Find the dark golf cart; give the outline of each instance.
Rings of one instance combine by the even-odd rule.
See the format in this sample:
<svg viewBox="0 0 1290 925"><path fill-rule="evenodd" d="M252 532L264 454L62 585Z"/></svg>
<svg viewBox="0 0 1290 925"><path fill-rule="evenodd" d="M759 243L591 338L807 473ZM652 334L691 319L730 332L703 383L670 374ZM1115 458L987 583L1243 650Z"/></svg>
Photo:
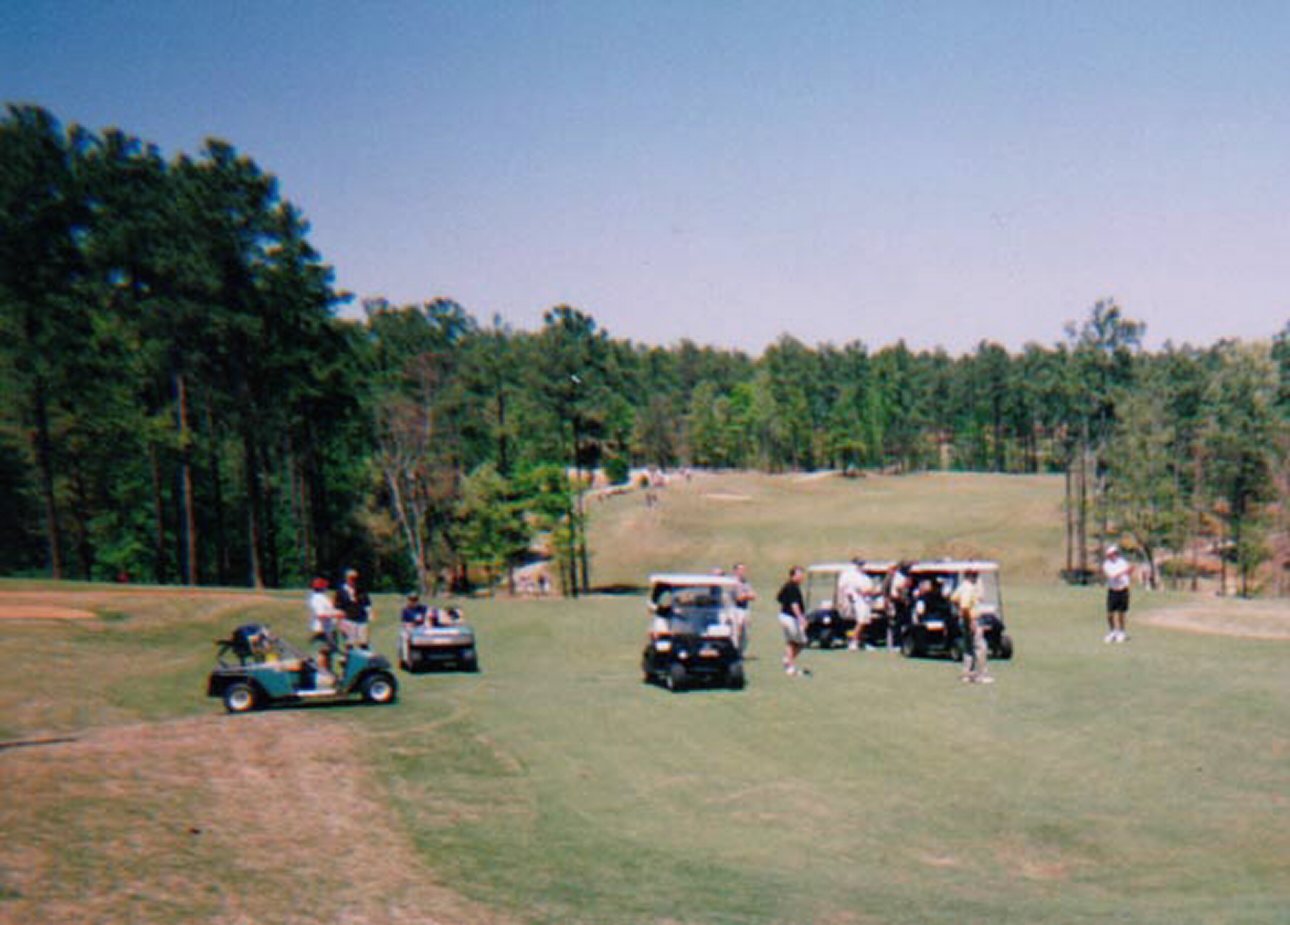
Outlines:
<svg viewBox="0 0 1290 925"><path fill-rule="evenodd" d="M724 686L738 690L745 686L743 659L735 640L740 617L734 602L734 593L739 584L730 577L692 574L659 574L650 577L649 607L652 617L651 632L642 656L642 670L646 683L659 683L674 691L697 685Z"/></svg>
<svg viewBox="0 0 1290 925"><path fill-rule="evenodd" d="M1013 656L1013 644L1004 624L999 567L998 563L989 561L946 560L916 563L910 570L913 586L913 601L909 621L901 642L901 652L908 657L934 655L959 660L963 657L965 641L960 618L949 599L968 571L977 571L981 587L981 603L978 618L985 630L985 638L991 658L1007 660Z"/></svg>
<svg viewBox="0 0 1290 925"><path fill-rule="evenodd" d="M216 640L218 664L208 678L208 696L221 698L229 713L241 713L279 703L296 703L319 700L342 700L356 695L371 704L390 704L397 698L397 683L387 659L366 649L336 647L330 672L317 660L298 649L263 625L249 624L238 627L227 639Z"/></svg>
<svg viewBox="0 0 1290 925"><path fill-rule="evenodd" d="M414 673L438 667L471 672L479 672L478 656L474 629L461 621L461 612L456 608L441 609L431 608L421 623L403 625L400 633L399 650L399 664L404 670Z"/></svg>
<svg viewBox="0 0 1290 925"><path fill-rule="evenodd" d="M807 617L806 635L808 644L827 649L846 644L852 639L857 623L854 617L844 615L840 607L839 578L844 572L852 567L850 563L822 563L808 566L805 593ZM871 617L865 628L864 638L856 642L867 647L879 647L888 645L889 617L885 601L880 592L886 577L895 565L889 562L864 562L862 570L869 578L874 590L870 598Z"/></svg>

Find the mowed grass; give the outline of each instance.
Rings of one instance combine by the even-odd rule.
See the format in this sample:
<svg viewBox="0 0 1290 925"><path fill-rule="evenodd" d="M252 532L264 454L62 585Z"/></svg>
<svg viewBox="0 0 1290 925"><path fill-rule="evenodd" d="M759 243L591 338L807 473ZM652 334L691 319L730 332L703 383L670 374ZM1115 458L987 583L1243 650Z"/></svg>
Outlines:
<svg viewBox="0 0 1290 925"><path fill-rule="evenodd" d="M639 491L590 502L593 583L603 586L640 584L649 568L686 569L729 568L734 561L745 561L767 590L781 582L788 565L844 559L858 554L871 559L979 557L998 559L1012 580L1052 581L1064 565L1062 489L1061 477L964 474L924 474L846 479L830 474L764 476L753 472L671 478L656 508L647 508Z"/></svg>
<svg viewBox="0 0 1290 925"><path fill-rule="evenodd" d="M844 923L1009 922L1280 923L1290 903L1290 643L1184 633L1131 623L1131 643L1103 645L1100 590L1063 588L1042 580L1060 557L1060 482L972 477L801 481L734 476L669 488L661 511L625 528L645 508L631 494L594 507L597 582L639 583L646 571L749 560L763 598L755 616L748 690L672 694L641 683L638 664L646 623L642 598L629 596L537 601L478 600L466 606L482 640L483 674L402 676L401 702L395 708L297 711L358 737L372 770L370 784L431 878L513 921L536 923ZM790 680L778 669L779 638L769 601L787 561L835 558L851 550L850 538L875 555L932 554L938 541L962 543L952 554L993 555L1005 563L1007 618L1019 652L990 687L960 685L955 665L882 653L808 652L813 678ZM218 712L203 696L212 637L251 615L290 631L304 625L300 598L253 602L140 598L126 618L88 624L0 626L0 648L9 664L47 661L35 707L24 694L33 672L0 680L0 723L11 737ZM970 507L992 518L975 539L965 519L946 526L939 512ZM395 598L385 598L376 647L393 653ZM95 884L95 846L71 842L78 875ZM4 818L29 830L57 824L53 810L22 817L11 808ZM916 522L888 517L867 493L882 490ZM1181 598L1136 595L1135 614ZM193 921L161 906L143 921ZM758 496L758 503L707 497L713 491ZM210 877L194 863L190 875L199 891ZM680 524L704 527L702 537L683 534ZM89 809L113 813L107 795ZM256 723L259 717L234 717L220 724ZM860 509L875 519L846 523ZM1026 541L1008 537L1010 519Z"/></svg>

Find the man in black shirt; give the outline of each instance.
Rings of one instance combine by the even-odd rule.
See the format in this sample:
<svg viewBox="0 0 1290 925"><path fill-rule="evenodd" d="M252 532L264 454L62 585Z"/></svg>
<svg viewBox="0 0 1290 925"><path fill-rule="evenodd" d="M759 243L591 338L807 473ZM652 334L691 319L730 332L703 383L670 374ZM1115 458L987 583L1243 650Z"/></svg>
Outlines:
<svg viewBox="0 0 1290 925"><path fill-rule="evenodd" d="M350 644L366 649L369 643L371 612L371 601L366 591L358 585L359 573L354 568L346 571L344 584L337 590L335 605L344 614L341 627Z"/></svg>
<svg viewBox="0 0 1290 925"><path fill-rule="evenodd" d="M786 673L791 676L800 675L809 675L809 670L797 668L797 657L806 645L806 627L805 604L801 587L806 573L801 566L793 566L789 571L788 581L782 586L777 596L780 609L779 620L785 636L786 650L784 665Z"/></svg>

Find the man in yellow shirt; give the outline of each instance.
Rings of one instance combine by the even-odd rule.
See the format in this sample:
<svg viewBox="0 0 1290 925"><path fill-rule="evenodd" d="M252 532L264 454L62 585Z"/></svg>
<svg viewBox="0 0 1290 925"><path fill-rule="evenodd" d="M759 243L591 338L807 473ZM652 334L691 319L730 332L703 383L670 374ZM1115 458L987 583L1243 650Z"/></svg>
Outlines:
<svg viewBox="0 0 1290 925"><path fill-rule="evenodd" d="M964 670L961 678L964 682L990 684L995 680L988 674L987 665L988 648L985 640L984 629L978 620L981 595L978 572L969 569L951 595L950 600L957 609L962 622L964 653L963 660Z"/></svg>

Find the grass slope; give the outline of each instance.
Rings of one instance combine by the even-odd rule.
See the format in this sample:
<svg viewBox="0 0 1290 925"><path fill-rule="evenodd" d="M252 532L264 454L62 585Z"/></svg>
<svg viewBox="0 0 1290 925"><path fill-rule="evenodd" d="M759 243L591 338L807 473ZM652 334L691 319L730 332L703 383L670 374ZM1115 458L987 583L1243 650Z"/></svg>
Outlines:
<svg viewBox="0 0 1290 925"><path fill-rule="evenodd" d="M1044 479L911 478L854 482L734 476L669 487L662 510L647 513L633 495L594 508L597 582L639 582L644 571L749 560L765 601L787 561L835 557L857 545L876 555L946 552L993 555L1004 561L1007 586L1008 617L1019 658L997 666L994 687L960 686L954 665L877 653L808 653L813 679L789 680L778 669L779 638L769 606L756 613L747 691L672 694L641 684L637 664L646 622L640 598L472 602L467 609L483 640L483 675L404 675L401 702L396 708L273 712L309 730L350 736L369 767L371 793L428 878L453 887L467 904L440 921L477 921L479 911L527 923L864 923L1009 922L1277 923L1290 907L1290 691L1286 642L1188 634L1138 623L1127 646L1101 644L1100 591L1041 585L1060 553L1059 485ZM216 724L224 738L253 735L263 717L220 718L202 694L211 638L252 614L293 630L304 623L300 598L138 596L111 621L5 627L0 646L8 664L42 664L47 670L0 679L0 723L9 738L180 717ZM65 849L78 860L69 870L92 891L105 889L112 838L140 838L135 820L152 812L145 803L115 817L120 830L78 828ZM237 904L217 897L232 890L195 855L185 874L204 914L187 916L156 902L134 921L215 921ZM35 797L0 814L5 831L55 839L65 815ZM248 782L292 766L292 748L243 754ZM12 862L0 863L0 917L27 900ZM376 646L392 652L394 599L386 599ZM18 768L13 749L0 752L0 784ZM369 897L351 905L350 922L380 905ZM1139 595L1134 612L1175 601Z"/></svg>
<svg viewBox="0 0 1290 925"><path fill-rule="evenodd" d="M767 585L780 580L789 564L836 560L858 554L874 559L950 557L984 557L998 559L1012 579L1050 581L1063 566L1062 483L1060 477L935 474L847 479L828 474L771 476L745 473L724 475L697 474L690 480L672 479L656 509L646 508L638 491L590 503L593 582L599 585L640 584L648 570L728 566L744 560Z"/></svg>

